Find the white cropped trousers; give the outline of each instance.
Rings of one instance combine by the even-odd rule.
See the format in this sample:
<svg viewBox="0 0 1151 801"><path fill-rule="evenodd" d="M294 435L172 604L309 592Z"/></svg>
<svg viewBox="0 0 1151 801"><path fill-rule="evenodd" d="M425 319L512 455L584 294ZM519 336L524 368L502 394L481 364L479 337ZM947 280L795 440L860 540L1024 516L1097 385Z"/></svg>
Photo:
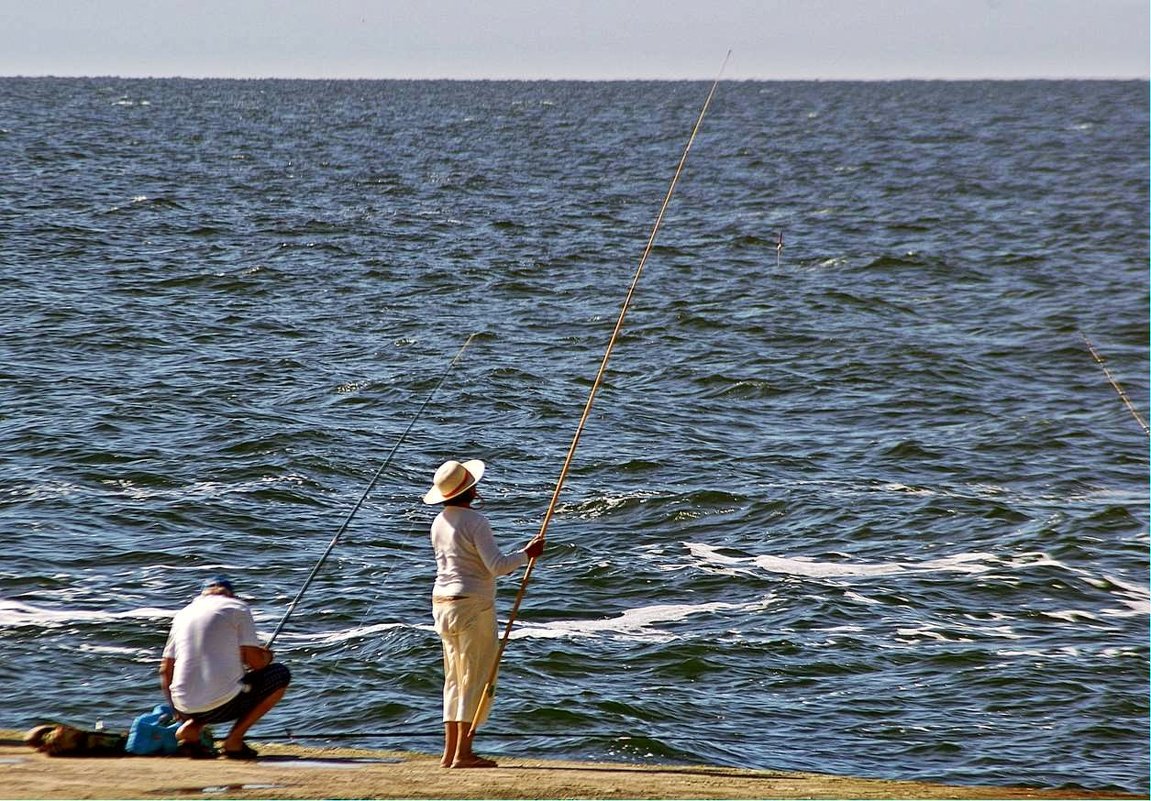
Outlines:
<svg viewBox="0 0 1151 801"><path fill-rule="evenodd" d="M498 648L498 639L494 602L487 598L465 597L454 599L433 598L433 619L442 643L444 668L443 721L472 722L481 700ZM487 716L486 712L477 724L482 723Z"/></svg>

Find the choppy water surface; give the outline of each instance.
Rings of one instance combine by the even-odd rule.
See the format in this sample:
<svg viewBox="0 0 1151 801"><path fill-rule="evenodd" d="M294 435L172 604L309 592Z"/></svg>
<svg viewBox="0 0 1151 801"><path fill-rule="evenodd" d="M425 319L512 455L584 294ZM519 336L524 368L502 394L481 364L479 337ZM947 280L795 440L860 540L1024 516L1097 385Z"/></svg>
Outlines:
<svg viewBox="0 0 1151 801"><path fill-rule="evenodd" d="M496 708L481 747L490 753L709 763L953 781L1148 790L1148 440L1083 344L1087 334L1140 411L1148 410L1148 94L1146 82L1016 83L724 83L689 159L581 443L504 663ZM421 417L276 642L297 683L258 733L360 733L364 744L435 750L439 729L439 645L430 625L429 509L418 502L436 465L449 456L486 459L485 510L509 548L537 530L631 276L707 87L698 83L241 82L0 79L0 537L0 727L23 728L53 717L123 727L158 700L155 668L170 618L210 572L230 572L269 632L468 334L479 336Z"/></svg>

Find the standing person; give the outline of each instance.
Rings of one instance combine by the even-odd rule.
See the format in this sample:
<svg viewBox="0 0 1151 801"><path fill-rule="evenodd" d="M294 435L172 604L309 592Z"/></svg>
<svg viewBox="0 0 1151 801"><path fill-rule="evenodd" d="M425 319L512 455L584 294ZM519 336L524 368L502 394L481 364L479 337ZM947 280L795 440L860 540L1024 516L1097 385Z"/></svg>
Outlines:
<svg viewBox="0 0 1151 801"><path fill-rule="evenodd" d="M232 583L224 577L213 577L204 582L201 594L175 616L162 656L160 670L161 686L170 705L184 722L176 733L181 752L194 757L209 757L215 754L200 744L201 731L206 724L236 721L223 744L224 757L235 759L255 759L258 753L244 742L244 734L282 698L290 681L290 673L284 665L274 662L272 652L259 641L249 605L236 597Z"/></svg>
<svg viewBox="0 0 1151 801"><path fill-rule="evenodd" d="M473 752L471 726L499 649L495 610L496 578L516 570L542 554L545 542L538 536L520 551L503 555L495 541L487 518L470 506L479 496L476 486L486 468L481 460L445 462L435 473L432 488L422 497L425 503L445 506L432 523L430 534L437 565L437 575L433 591L433 619L442 643L444 667L443 712L445 735L441 766L453 768L496 767L496 762L478 756Z"/></svg>

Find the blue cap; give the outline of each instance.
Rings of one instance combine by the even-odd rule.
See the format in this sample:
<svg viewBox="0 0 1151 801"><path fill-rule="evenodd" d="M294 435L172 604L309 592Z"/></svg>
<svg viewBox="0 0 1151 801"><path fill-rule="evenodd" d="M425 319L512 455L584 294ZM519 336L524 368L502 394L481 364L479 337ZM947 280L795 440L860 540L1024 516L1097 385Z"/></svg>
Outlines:
<svg viewBox="0 0 1151 801"><path fill-rule="evenodd" d="M215 587L219 587L224 589L228 592L234 594L234 588L230 580L223 576L216 575L204 581L202 587L202 592Z"/></svg>

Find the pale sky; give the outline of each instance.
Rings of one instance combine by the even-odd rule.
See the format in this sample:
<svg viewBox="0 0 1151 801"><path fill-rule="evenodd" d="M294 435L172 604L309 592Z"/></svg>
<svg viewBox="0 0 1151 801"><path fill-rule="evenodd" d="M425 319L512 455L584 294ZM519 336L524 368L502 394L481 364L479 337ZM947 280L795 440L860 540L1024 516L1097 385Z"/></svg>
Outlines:
<svg viewBox="0 0 1151 801"><path fill-rule="evenodd" d="M714 79L729 49L732 53L725 79L1077 78L1149 78L1151 14L1148 0L0 0L0 75L354 78Z"/></svg>

